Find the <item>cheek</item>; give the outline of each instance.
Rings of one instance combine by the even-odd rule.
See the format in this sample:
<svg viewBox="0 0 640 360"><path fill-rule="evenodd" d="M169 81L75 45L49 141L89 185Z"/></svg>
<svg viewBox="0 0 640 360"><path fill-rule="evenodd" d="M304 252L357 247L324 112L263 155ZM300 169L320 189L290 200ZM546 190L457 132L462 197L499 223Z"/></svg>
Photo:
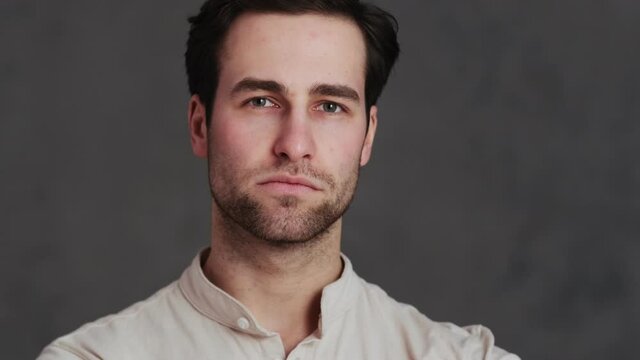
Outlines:
<svg viewBox="0 0 640 360"><path fill-rule="evenodd" d="M334 128L333 131L326 133L318 144L328 144L325 146L327 157L324 162L333 167L338 168L341 173L349 172L353 171L355 164L359 164L364 134L359 131L348 131L348 128L337 132Z"/></svg>
<svg viewBox="0 0 640 360"><path fill-rule="evenodd" d="M233 126L233 122L222 114L215 113L211 123L211 128L209 131L209 146L211 167L218 175L223 176L223 173L228 173L227 169L232 169L241 164L242 154L246 151L241 129Z"/></svg>
<svg viewBox="0 0 640 360"><path fill-rule="evenodd" d="M212 152L216 155L222 155L229 156L237 153L243 145L242 139L244 139L242 125L241 121L235 121L234 116L222 106L217 104L212 117L210 135L211 140L210 145Z"/></svg>
<svg viewBox="0 0 640 360"><path fill-rule="evenodd" d="M251 125L246 120L232 114L219 114L211 121L210 140L210 152L214 168L232 169L236 172L245 169L252 169L259 166L261 160L267 152L267 138L264 131Z"/></svg>
<svg viewBox="0 0 640 360"><path fill-rule="evenodd" d="M242 158L242 154L246 151L247 142L243 132L236 128L223 124L212 126L211 135L211 142L210 144L213 156L231 159Z"/></svg>

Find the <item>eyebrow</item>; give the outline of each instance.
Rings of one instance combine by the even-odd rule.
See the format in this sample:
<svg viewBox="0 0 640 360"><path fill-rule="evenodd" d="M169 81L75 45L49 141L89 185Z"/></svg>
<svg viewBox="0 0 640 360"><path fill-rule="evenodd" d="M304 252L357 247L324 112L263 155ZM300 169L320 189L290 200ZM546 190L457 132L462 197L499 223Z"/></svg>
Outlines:
<svg viewBox="0 0 640 360"><path fill-rule="evenodd" d="M272 80L265 80L249 77L241 80L232 89L231 94L234 95L243 92L247 92L259 90L281 94L286 94L288 90L283 84ZM360 98L357 91L350 87L345 85L329 84L315 84L309 92L312 95L329 96L343 98L359 102Z"/></svg>
<svg viewBox="0 0 640 360"><path fill-rule="evenodd" d="M357 91L348 86L342 85L322 84L318 84L313 86L310 92L311 95L316 95L329 96L343 98L359 102L360 98Z"/></svg>
<svg viewBox="0 0 640 360"><path fill-rule="evenodd" d="M286 93L286 87L282 84L275 81L269 80L262 80L254 78L245 78L237 83L233 88L231 92L234 95L241 92L246 92L260 90L281 94Z"/></svg>

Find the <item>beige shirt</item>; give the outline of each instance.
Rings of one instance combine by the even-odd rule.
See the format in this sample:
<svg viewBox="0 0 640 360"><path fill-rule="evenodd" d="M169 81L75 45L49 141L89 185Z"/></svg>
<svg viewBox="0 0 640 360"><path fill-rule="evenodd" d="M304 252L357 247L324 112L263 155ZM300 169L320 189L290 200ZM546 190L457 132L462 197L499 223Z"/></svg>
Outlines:
<svg viewBox="0 0 640 360"><path fill-rule="evenodd" d="M149 298L115 314L84 325L74 332L58 339L44 349L37 360L70 359L112 359L116 360L179 359L285 359L283 344L278 334L262 327L247 308L207 280L201 268L200 254L184 272L179 280L162 289ZM377 286L366 282L355 273L349 260L343 255L344 267L341 278L322 289L321 312L317 330L294 348L286 359L452 359L515 360L520 358L494 346L494 337L489 330L479 325L461 328L449 323L438 323L427 318L412 306L396 302Z"/></svg>

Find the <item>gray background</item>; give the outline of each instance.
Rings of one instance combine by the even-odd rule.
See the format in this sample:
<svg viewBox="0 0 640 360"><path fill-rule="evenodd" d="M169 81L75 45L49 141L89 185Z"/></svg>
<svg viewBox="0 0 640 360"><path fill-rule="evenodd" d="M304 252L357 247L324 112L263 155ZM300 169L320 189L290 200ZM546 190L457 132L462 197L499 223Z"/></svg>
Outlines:
<svg viewBox="0 0 640 360"><path fill-rule="evenodd" d="M372 162L363 172L356 201L347 216L343 247L362 277L379 284L398 300L412 303L431 318L461 324L481 323L493 329L499 345L530 359L634 359L640 318L639 211L640 200L639 125L640 2L632 0L429 1L377 1L399 18L403 54L380 103L381 119ZM208 241L208 196L205 163L191 156L186 127L187 94L182 55L187 33L186 15L195 13L201 0L65 1L0 1L0 199L1 279L0 316L3 359L29 359L56 337L143 298L174 279Z"/></svg>

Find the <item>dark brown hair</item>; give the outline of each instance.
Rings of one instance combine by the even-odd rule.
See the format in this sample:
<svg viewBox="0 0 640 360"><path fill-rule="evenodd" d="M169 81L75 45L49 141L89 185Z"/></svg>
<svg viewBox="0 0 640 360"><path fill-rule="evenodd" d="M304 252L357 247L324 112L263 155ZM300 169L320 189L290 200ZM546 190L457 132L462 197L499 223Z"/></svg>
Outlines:
<svg viewBox="0 0 640 360"><path fill-rule="evenodd" d="M365 102L368 115L371 106L375 105L387 81L390 72L399 54L397 35L398 26L395 18L387 12L374 5L363 3L358 0L207 0L201 7L198 14L189 18L190 28L185 59L190 93L198 95L206 107L207 124L210 120L212 103L218 83L220 51L232 22L242 14L247 12L297 14L312 13L341 16L354 21L362 31L366 44L366 52Z"/></svg>

